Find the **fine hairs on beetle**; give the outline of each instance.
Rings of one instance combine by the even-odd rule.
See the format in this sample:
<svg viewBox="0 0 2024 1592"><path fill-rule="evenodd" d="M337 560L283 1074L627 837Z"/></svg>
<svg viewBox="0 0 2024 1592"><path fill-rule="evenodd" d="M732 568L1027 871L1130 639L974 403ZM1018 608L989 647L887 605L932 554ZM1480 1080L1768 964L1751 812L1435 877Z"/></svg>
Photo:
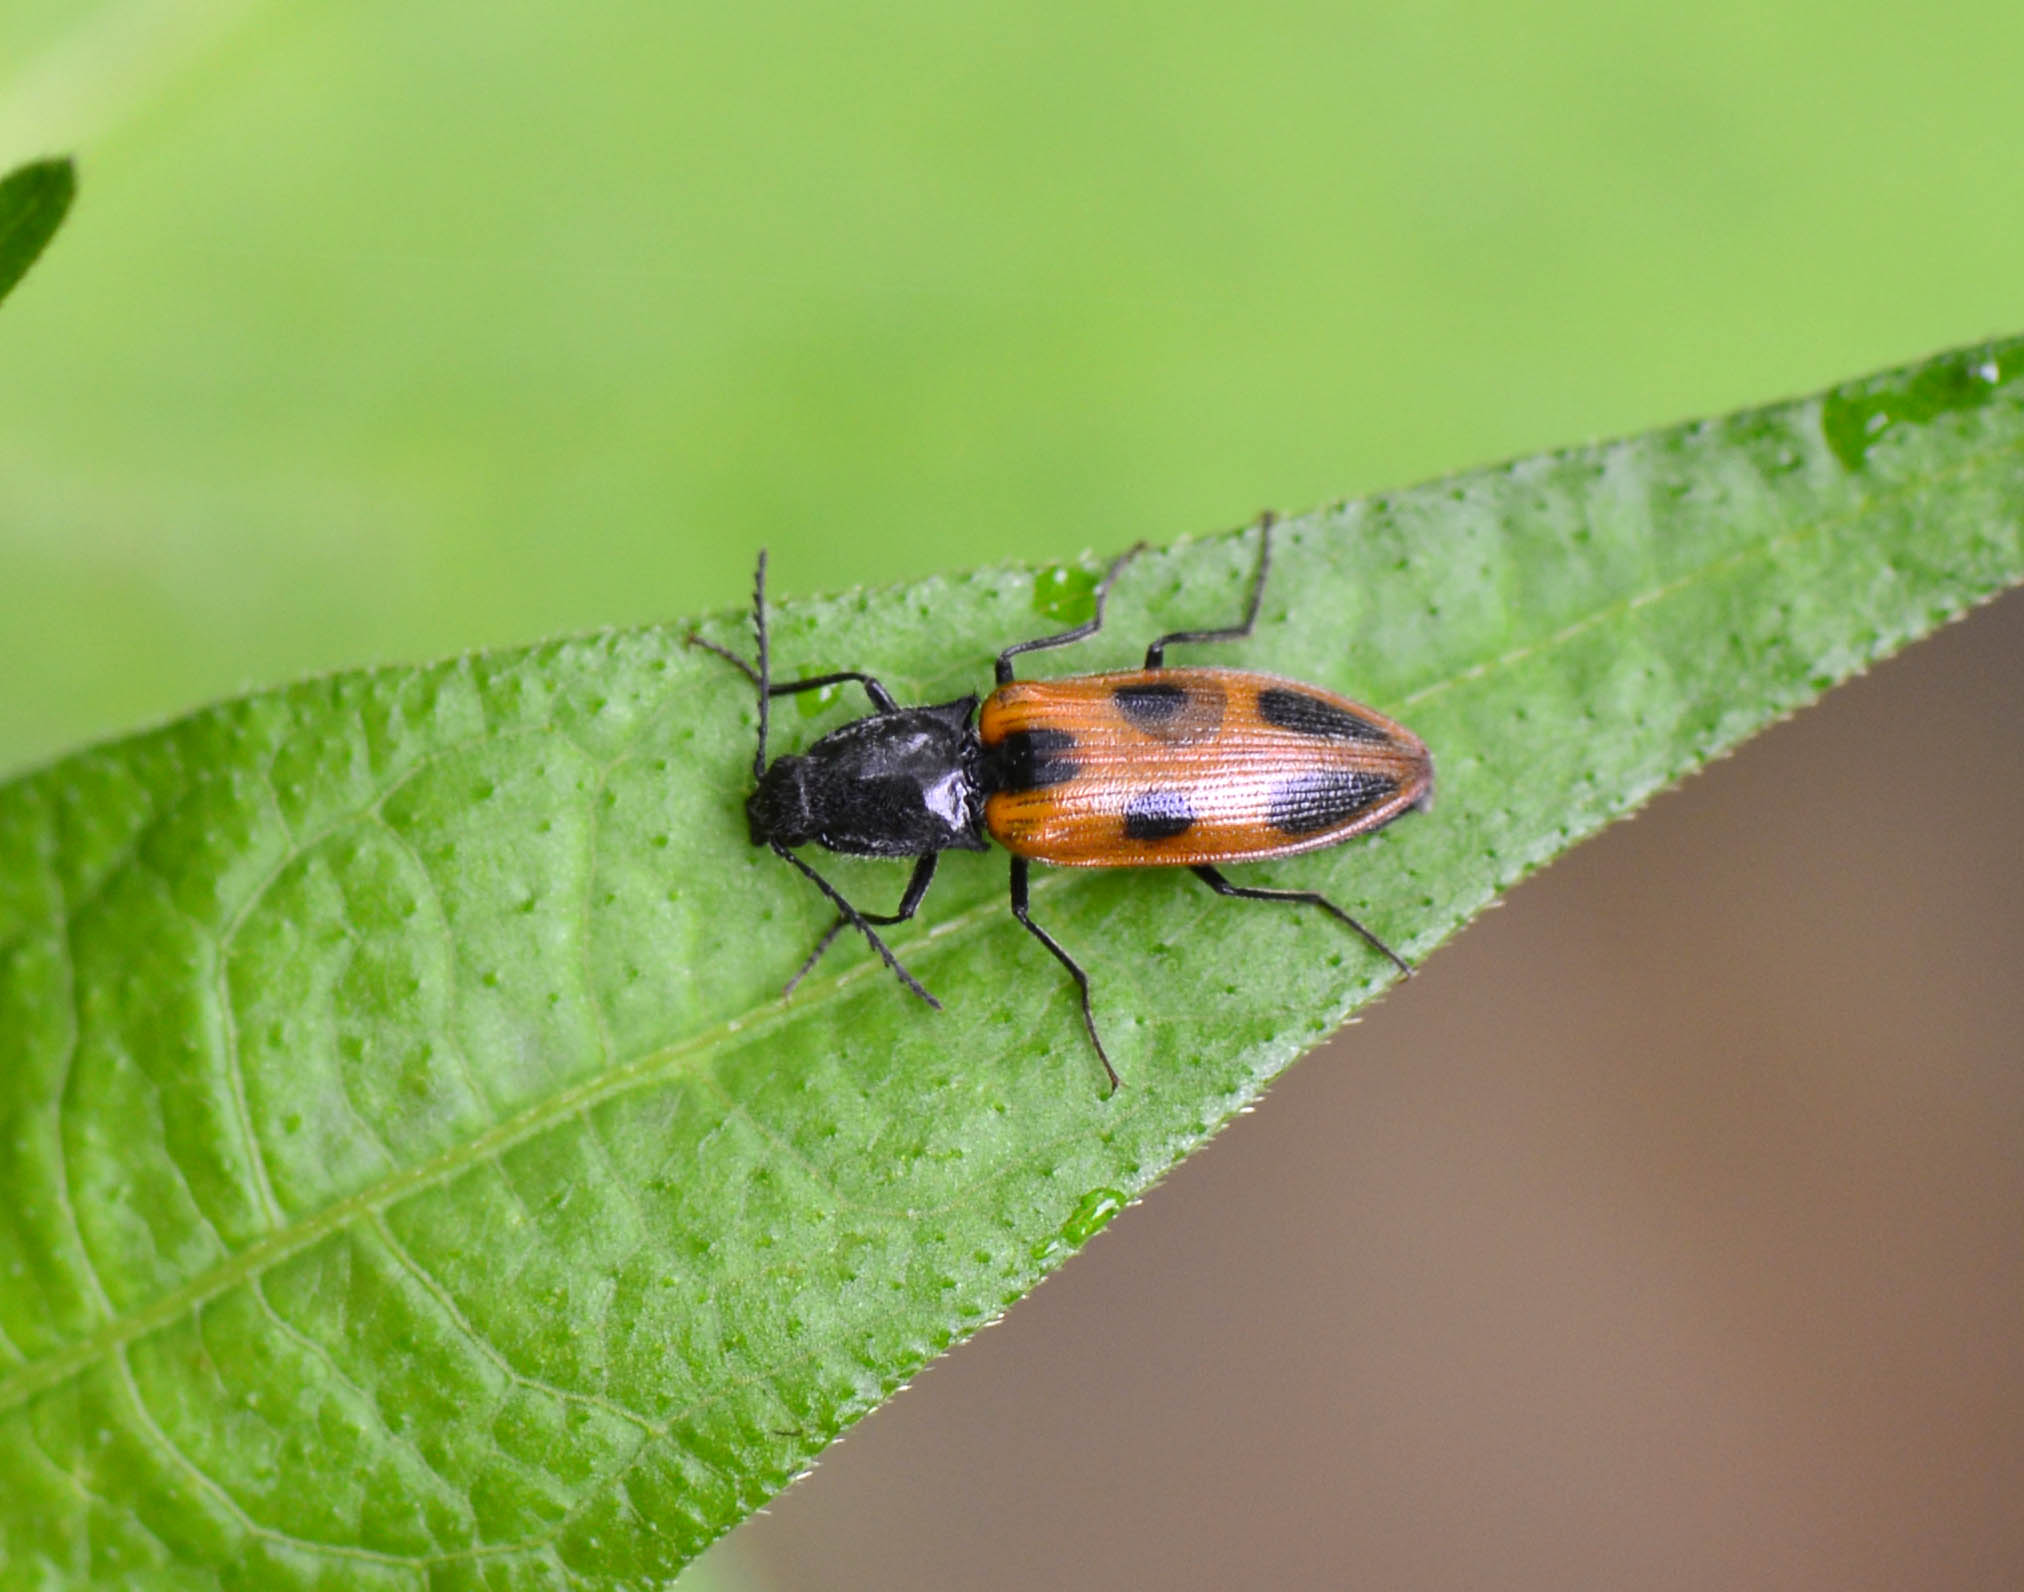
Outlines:
<svg viewBox="0 0 2024 1592"><path fill-rule="evenodd" d="M1412 968L1375 934L1319 892L1249 887L1230 881L1217 865L1290 856L1338 844L1431 805L1434 771L1428 749L1410 730L1363 705L1316 686L1247 670L1165 664L1168 646L1242 640L1255 628L1270 567L1273 516L1259 521L1259 557L1243 619L1225 628L1171 632L1150 643L1141 669L1040 680L1015 680L1013 658L1082 641L1101 629L1110 587L1143 544L1115 558L1095 589L1093 617L1074 629L1009 645L997 657L993 692L926 706L901 706L871 673L847 669L781 683L772 680L762 550L755 582L756 665L692 632L687 640L730 661L758 692L758 734L747 814L752 844L768 847L814 883L838 914L782 993L791 993L846 926L857 929L904 986L935 1010L941 1005L898 960L874 928L912 919L928 890L943 850L986 850L993 839L1010 854L1010 905L1014 917L1061 963L1078 988L1083 1022L1113 1091L1120 1081L1099 1035L1086 970L1028 913L1031 863L1084 868L1186 867L1220 896L1311 905L1339 920L1406 975ZM770 700L848 681L862 686L872 712L823 736L804 751L767 759ZM834 853L917 860L895 912L872 914L856 907L794 849L812 842Z"/></svg>

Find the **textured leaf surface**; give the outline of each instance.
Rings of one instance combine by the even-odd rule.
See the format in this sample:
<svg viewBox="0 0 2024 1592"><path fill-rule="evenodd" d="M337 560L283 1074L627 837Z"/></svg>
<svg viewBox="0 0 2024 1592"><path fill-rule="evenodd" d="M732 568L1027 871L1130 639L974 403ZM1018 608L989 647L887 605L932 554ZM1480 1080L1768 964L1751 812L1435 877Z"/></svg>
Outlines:
<svg viewBox="0 0 2024 1592"><path fill-rule="evenodd" d="M132 1576L194 1586L634 1585L667 1576L935 1353L1002 1309L1384 983L1385 966L1319 916L1215 899L1188 876L1042 876L1034 914L1088 964L1125 1087L1105 1100L1064 979L1003 909L1003 857L958 856L896 949L948 1005L929 1014L853 948L783 1005L774 993L826 921L820 898L743 838L750 691L673 627L317 681L219 706L0 787L0 1580L11 1586ZM1215 658L1319 680L1407 720L1435 750L1441 803L1371 841L1247 875L1331 891L1409 953L1424 954L1512 881L1710 756L2024 573L2024 343L1954 354L1816 399L1488 470L1289 522L1256 638ZM905 699L976 689L999 644L1059 625L1081 577L1003 569L779 609L781 668L873 667ZM1221 621L1237 607L1256 542L1236 534L1145 556L1120 586L1110 630L1059 662L1063 671L1125 664L1154 630ZM810 736L860 709L852 696L781 713L787 735ZM862 900L896 897L904 870L853 864L834 872Z"/></svg>
<svg viewBox="0 0 2024 1592"><path fill-rule="evenodd" d="M69 160L52 159L22 165L0 180L0 300L8 295L47 245L66 215L75 194L75 172Z"/></svg>

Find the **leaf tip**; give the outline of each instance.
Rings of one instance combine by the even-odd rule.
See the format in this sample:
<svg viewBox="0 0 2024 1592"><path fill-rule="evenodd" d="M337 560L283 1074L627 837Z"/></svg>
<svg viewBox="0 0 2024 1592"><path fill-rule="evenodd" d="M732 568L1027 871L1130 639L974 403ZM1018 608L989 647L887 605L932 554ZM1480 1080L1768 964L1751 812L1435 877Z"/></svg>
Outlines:
<svg viewBox="0 0 2024 1592"><path fill-rule="evenodd" d="M50 156L20 165L0 180L0 299L5 297L37 259L69 212L77 191L76 164L70 156Z"/></svg>

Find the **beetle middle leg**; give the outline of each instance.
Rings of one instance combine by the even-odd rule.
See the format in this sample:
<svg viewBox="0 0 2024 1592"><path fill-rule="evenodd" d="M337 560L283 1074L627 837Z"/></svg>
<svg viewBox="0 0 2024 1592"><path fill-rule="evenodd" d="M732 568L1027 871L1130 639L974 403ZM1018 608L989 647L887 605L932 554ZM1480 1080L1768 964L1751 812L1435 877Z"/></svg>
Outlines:
<svg viewBox="0 0 2024 1592"><path fill-rule="evenodd" d="M864 923L886 925L907 921L914 916L934 877L939 853L930 852L920 856L897 909L892 915L859 911L858 916ZM787 982L781 991L783 999L790 994L815 966L845 927L850 926L852 920L839 913L799 969Z"/></svg>
<svg viewBox="0 0 2024 1592"><path fill-rule="evenodd" d="M1173 632L1160 637L1150 644L1145 655L1144 668L1149 671L1164 668L1164 650L1169 644L1233 641L1248 638L1253 632L1259 613L1269 569L1271 534L1277 517L1268 510L1259 519L1260 551L1245 616L1240 623L1231 627Z"/></svg>
<svg viewBox="0 0 2024 1592"><path fill-rule="evenodd" d="M1082 1017L1089 1037L1107 1074L1112 1093L1119 1087L1119 1080L1100 1038L1093 1016L1089 981L1085 972L1060 944L1029 917L1029 864L1026 858L1016 856L1011 859L1010 876L1011 909L1018 921L1056 957L1074 979L1080 995Z"/></svg>
<svg viewBox="0 0 2024 1592"><path fill-rule="evenodd" d="M1411 976L1412 968L1398 953L1357 920L1318 892L1271 889L1236 885L1213 866L1197 865L1190 870L1220 895L1236 898L1305 903L1316 905L1352 929L1372 948L1389 959L1404 975Z"/></svg>
<svg viewBox="0 0 2024 1592"><path fill-rule="evenodd" d="M1141 541L1114 559L1095 589L1093 617L1088 621L1068 631L1011 645L999 654L995 667L996 683L1002 685L1014 680L1012 658L1021 653L1051 649L1071 644L1097 633L1103 625L1105 604L1111 584L1124 566L1148 546Z"/></svg>

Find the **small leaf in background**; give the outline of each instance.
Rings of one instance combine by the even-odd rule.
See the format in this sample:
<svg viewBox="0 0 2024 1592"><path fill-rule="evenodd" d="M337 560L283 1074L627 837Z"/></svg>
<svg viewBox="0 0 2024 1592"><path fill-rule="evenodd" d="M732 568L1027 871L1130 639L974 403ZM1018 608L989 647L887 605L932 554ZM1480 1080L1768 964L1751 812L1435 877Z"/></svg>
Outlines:
<svg viewBox="0 0 2024 1592"><path fill-rule="evenodd" d="M1107 1098L1065 979L1006 913L1004 858L959 855L894 948L947 1003L939 1015L908 999L860 948L837 952L789 1003L776 993L830 916L822 899L743 834L753 715L746 683L671 626L315 680L223 704L0 785L0 1574L8 1584L164 1581L295 1586L634 1585L667 1578L935 1355L1001 1312L1389 981L1385 964L1318 915L1218 901L1188 876L1046 873L1033 912L1089 969L1124 1086ZM1422 733L1440 767L1440 805L1364 843L1270 867L1257 882L1325 890L1410 954L1423 955L1516 880L1739 740L2024 575L2024 341L1961 351L1814 398L1491 468L1286 521L1256 636L1214 656L1350 691ZM872 665L902 698L939 701L988 680L992 652L1035 631L1035 575L1008 568L778 607L774 659L783 674ZM1217 622L1243 589L1256 538L1240 532L1144 555L1065 671L1125 664L1156 630ZM871 905L898 894L898 870L854 862L836 878ZM742 642L743 617L724 614L707 632Z"/></svg>
<svg viewBox="0 0 2024 1592"><path fill-rule="evenodd" d="M4 299L40 255L64 219L73 200L76 186L74 166L68 159L47 159L20 166L0 180L0 299Z"/></svg>

